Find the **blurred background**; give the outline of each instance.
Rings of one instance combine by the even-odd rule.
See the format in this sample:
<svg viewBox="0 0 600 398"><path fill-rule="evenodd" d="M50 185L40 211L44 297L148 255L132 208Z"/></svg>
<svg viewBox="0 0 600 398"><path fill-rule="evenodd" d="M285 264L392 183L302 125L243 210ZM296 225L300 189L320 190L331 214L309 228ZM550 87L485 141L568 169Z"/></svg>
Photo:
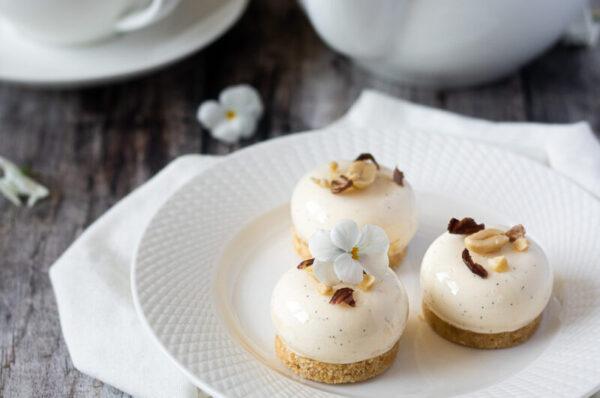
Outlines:
<svg viewBox="0 0 600 398"><path fill-rule="evenodd" d="M594 11L583 14L584 0L504 1L488 2L461 0L445 2L425 0L405 13L402 4L382 1L349 8L337 1L307 0L303 2L269 0L205 2L190 0L123 21L118 36L87 44L57 43L77 36L78 32L59 31L51 44L44 43L46 18L65 18L56 8L67 3L73 27L90 30L86 39L95 40L103 34L102 26L91 32L92 22L73 17L73 1L53 0L53 8L32 13L28 1L0 0L0 14L13 22L0 24L0 157L9 158L50 189L50 197L33 208L16 208L0 197L0 396L86 397L91 396L116 397L124 394L75 370L63 341L47 269L82 231L111 206L174 159L186 153L225 154L270 138L322 127L341 117L364 89L373 89L421 104L494 121L529 121L549 123L589 122L595 132L600 131L600 49L594 45ZM233 144L221 143L199 124L195 112L202 101L217 98L224 87L243 83L257 88L265 109L254 136ZM14 23L41 28L22 35L14 30ZM559 39L570 26L573 31L569 39ZM94 15L113 12L101 9Z"/></svg>

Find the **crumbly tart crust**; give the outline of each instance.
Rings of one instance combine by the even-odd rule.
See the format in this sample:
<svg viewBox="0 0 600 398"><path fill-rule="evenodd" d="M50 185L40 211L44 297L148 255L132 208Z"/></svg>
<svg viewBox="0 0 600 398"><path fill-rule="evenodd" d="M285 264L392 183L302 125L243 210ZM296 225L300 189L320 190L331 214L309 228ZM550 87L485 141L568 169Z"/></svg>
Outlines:
<svg viewBox="0 0 600 398"><path fill-rule="evenodd" d="M308 247L308 243L303 239L294 231L292 231L292 237L294 248L297 254L303 259L308 259L313 257L310 252ZM407 248L405 247L399 249L391 245L388 254L389 262L391 268L397 268L402 262L406 254Z"/></svg>
<svg viewBox="0 0 600 398"><path fill-rule="evenodd" d="M514 331L487 334L464 330L452 325L441 319L423 302L422 307L424 317L427 322L438 335L451 342L468 347L482 349L499 349L513 347L525 342L532 336L539 326L542 316L541 314L528 324L521 328Z"/></svg>
<svg viewBox="0 0 600 398"><path fill-rule="evenodd" d="M399 347L399 341L388 351L376 357L361 361L348 364L331 364L300 356L295 353L288 348L279 336L275 336L275 348L278 358L290 369L296 374L306 379L329 384L334 384L353 383L363 381L379 375L388 369L392 364L397 354Z"/></svg>

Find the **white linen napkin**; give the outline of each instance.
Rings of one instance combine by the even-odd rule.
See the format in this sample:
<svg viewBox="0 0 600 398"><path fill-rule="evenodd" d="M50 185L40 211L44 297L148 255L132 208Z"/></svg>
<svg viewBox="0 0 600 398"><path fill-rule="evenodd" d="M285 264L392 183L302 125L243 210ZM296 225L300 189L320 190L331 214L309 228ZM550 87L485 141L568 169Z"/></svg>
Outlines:
<svg viewBox="0 0 600 398"><path fill-rule="evenodd" d="M200 155L186 155L174 161L152 179L126 197L87 229L50 269L50 277L54 288L64 337L75 367L84 373L101 380L137 397L158 398L187 398L205 395L194 388L146 334L136 316L129 290L130 265L136 245L151 217L170 195L193 177L218 160ZM426 132L446 134L479 140L513 150L550 166L569 177L600 197L600 146L586 123L566 125L548 125L524 123L493 123L469 118L413 104L367 90L360 97L348 113L335 124L350 128L354 126L381 129L410 129L416 134Z"/></svg>
<svg viewBox="0 0 600 398"><path fill-rule="evenodd" d="M64 339L75 367L82 372L107 383L136 397L159 398L194 398L207 396L197 390L153 342L136 316L130 291L130 266L136 245L151 218L164 202L178 189L193 177L217 161L216 157L188 155L176 159L150 180L118 203L89 227L50 269L50 276L57 302Z"/></svg>
<svg viewBox="0 0 600 398"><path fill-rule="evenodd" d="M504 148L542 163L570 178L600 199L600 144L587 122L568 124L547 124L523 122L493 122L467 117L441 110L415 104L372 91L368 90L363 92L347 114L338 122L363 128L374 128L380 130L390 130L405 129L417 134L421 133L444 134L486 143Z"/></svg>

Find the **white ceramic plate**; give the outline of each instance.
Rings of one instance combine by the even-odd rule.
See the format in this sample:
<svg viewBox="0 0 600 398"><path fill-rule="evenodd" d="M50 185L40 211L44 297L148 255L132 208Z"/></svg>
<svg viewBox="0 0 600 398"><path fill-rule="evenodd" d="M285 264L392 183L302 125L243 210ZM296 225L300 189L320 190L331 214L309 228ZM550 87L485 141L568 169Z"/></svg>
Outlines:
<svg viewBox="0 0 600 398"><path fill-rule="evenodd" d="M132 274L133 299L143 322L170 358L187 374L193 383L217 397L321 397L335 395L354 397L443 397L463 394L470 397L543 396L583 397L600 385L600 281L598 263L600 256L600 204L594 198L547 168L507 152L451 138L398 131L395 135L376 131L344 130L332 126L327 132L301 134L260 144L228 157L218 165L192 180L169 200L151 222L139 246ZM400 353L393 367L381 377L354 385L332 386L299 380L280 365L274 355L269 306L271 290L282 273L299 262L292 250L287 204L294 184L303 173L322 162L339 158L352 158L361 152L372 152L381 163L391 166L398 164L417 191L421 226L398 273L409 291L411 310L407 331L401 341ZM457 346L438 338L419 317L418 275L420 260L429 242L444 230L450 216L473 216L488 223L523 223L544 248L557 273L554 294L539 331L525 345L500 351L480 351Z"/></svg>
<svg viewBox="0 0 600 398"><path fill-rule="evenodd" d="M15 82L32 85L57 86L80 86L121 79L148 72L176 61L206 46L215 40L229 28L240 16L245 8L248 0L183 0L173 13L163 20L144 29L116 37L93 45L81 47L55 47L36 43L28 40L16 32L6 23L0 20L0 80Z"/></svg>

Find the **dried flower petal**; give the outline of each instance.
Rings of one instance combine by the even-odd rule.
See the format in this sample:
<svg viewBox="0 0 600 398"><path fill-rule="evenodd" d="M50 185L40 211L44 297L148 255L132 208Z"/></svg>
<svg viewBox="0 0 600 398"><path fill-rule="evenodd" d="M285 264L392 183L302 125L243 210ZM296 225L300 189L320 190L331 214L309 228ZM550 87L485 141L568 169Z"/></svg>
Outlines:
<svg viewBox="0 0 600 398"><path fill-rule="evenodd" d="M472 272L477 275L484 279L487 278L488 274L486 270L479 264L473 261L473 260L468 250L469 249L464 249L462 253L462 258L464 262L471 271Z"/></svg>
<svg viewBox="0 0 600 398"><path fill-rule="evenodd" d="M355 301L353 297L353 289L346 287L336 290L328 303L333 304L339 304L344 303L352 307L355 307Z"/></svg>
<svg viewBox="0 0 600 398"><path fill-rule="evenodd" d="M342 174L339 178L331 181L331 188L330 188L332 193L337 194L342 192L352 187L354 183L350 179L343 175Z"/></svg>
<svg viewBox="0 0 600 398"><path fill-rule="evenodd" d="M473 218L466 217L460 220L453 218L449 221L447 229L449 233L454 234L458 234L469 235L484 229L486 225L482 224L477 224Z"/></svg>
<svg viewBox="0 0 600 398"><path fill-rule="evenodd" d="M373 155L369 153L362 153L354 160L357 161L363 161L368 160L372 162L376 166L379 171L380 167L378 163L375 159Z"/></svg>
<svg viewBox="0 0 600 398"><path fill-rule="evenodd" d="M522 224L518 224L509 229L505 234L505 235L509 237L510 242L513 242L520 238L524 237L526 233L524 226Z"/></svg>
<svg viewBox="0 0 600 398"><path fill-rule="evenodd" d="M311 266L314 262L315 259L313 258L309 259L307 259L302 261L301 263L297 265L297 269L304 269Z"/></svg>
<svg viewBox="0 0 600 398"><path fill-rule="evenodd" d="M402 171L401 171L396 167L393 172L393 181L399 185L402 186L404 186L404 175Z"/></svg>

